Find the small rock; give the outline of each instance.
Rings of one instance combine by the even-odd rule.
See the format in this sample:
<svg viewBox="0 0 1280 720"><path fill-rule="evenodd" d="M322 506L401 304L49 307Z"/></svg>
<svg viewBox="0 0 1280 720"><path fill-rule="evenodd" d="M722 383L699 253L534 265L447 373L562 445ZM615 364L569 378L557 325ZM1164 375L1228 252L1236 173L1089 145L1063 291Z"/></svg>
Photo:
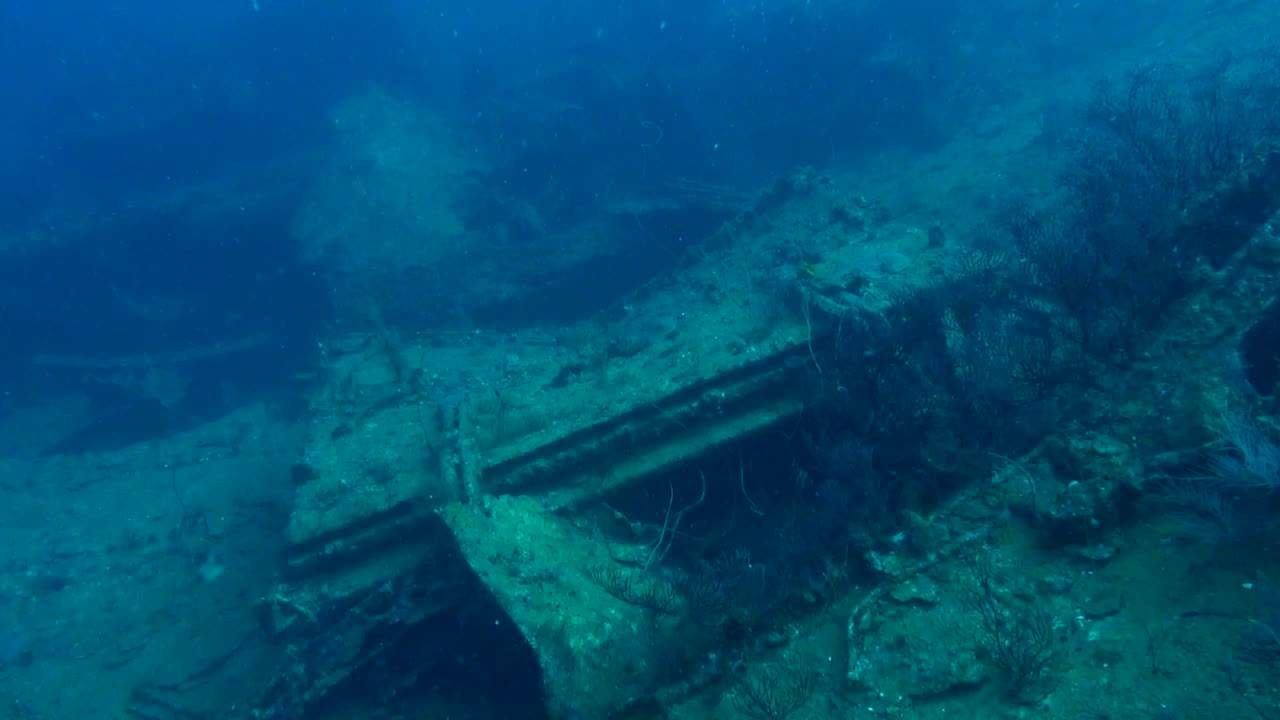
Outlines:
<svg viewBox="0 0 1280 720"><path fill-rule="evenodd" d="M869 565L876 571L890 578L897 578L902 576L905 571L905 566L902 560L895 555L891 554L887 554L883 555L874 551L869 551L866 556Z"/></svg>
<svg viewBox="0 0 1280 720"><path fill-rule="evenodd" d="M1117 554L1117 549L1112 545L1105 543L1097 543L1080 547L1071 548L1071 551L1076 557L1096 563L1104 563L1109 561Z"/></svg>
<svg viewBox="0 0 1280 720"><path fill-rule="evenodd" d="M948 527L942 523L933 521L913 512L909 512L907 516L908 528L908 535L912 548L924 555L943 549L950 541L951 535Z"/></svg>
<svg viewBox="0 0 1280 720"><path fill-rule="evenodd" d="M921 575L895 586L889 593L889 597L900 604L913 604L931 606L938 602L938 590L936 584L926 576Z"/></svg>
<svg viewBox="0 0 1280 720"><path fill-rule="evenodd" d="M1123 601L1120 596L1109 592L1100 592L1087 599L1080 607L1080 612L1087 618L1091 620L1098 620L1118 614L1123 608Z"/></svg>
<svg viewBox="0 0 1280 720"><path fill-rule="evenodd" d="M1068 576L1063 574L1057 574L1038 580L1037 585L1038 592L1048 595L1063 595L1069 592L1074 584L1073 580Z"/></svg>

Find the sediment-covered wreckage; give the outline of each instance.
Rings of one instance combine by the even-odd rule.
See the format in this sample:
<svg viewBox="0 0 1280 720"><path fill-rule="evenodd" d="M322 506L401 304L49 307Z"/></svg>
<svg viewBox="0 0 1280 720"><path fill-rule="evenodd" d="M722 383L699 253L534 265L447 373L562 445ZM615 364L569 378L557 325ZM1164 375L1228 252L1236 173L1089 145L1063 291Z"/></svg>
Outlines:
<svg viewBox="0 0 1280 720"><path fill-rule="evenodd" d="M669 710L709 692L751 703L727 688L755 661L787 654L806 646L808 668L774 680L802 695L815 682L845 686L864 681L865 619L924 569L985 538L1021 504L1057 533L1103 517L1136 484L1144 448L1108 445L1096 424L1074 422L1012 447L970 442L935 396L894 405L913 378L891 367L914 351L892 325L919 321L901 308L959 276L995 297L999 261L964 250L938 232L897 223L874 202L847 194L816 175L802 174L777 183L714 235L700 255L587 324L544 333L397 336L389 332L337 339L327 346L327 380L315 395L306 459L294 470L298 487L288 532L287 570L261 610L289 656L254 709L255 717L340 716L363 703L404 704L423 694L524 693L529 717L620 717L649 708ZM1181 338L1177 348L1149 363L1211 355L1203 349L1241 335L1273 298L1268 274L1280 259L1276 238L1257 232L1278 204L1280 153L1266 147L1236 175L1163 230L1162 247L1211 234L1232 233L1231 247L1200 268L1143 335ZM849 500L824 487L814 451L834 412L866 438L898 411L941 417L923 425L912 457L876 459L886 490ZM973 297L962 292L932 308L947 352L960 356L983 329L963 318ZM1023 462L992 460L1006 451L1078 466L1083 482L1028 489ZM1058 379L1072 394L1142 393L1143 361L1120 379ZM1078 373L1094 362L1075 337L1072 349L1042 348L1036 358ZM1177 392L1212 394L1213 369ZM1048 376L1022 379L1037 393L1055 392ZM1008 475L1001 499L993 499L987 478ZM1032 423L1030 415L1007 414L992 423ZM962 359L945 371L957 376L976 369ZM856 443L838 461L862 463ZM830 521L823 508L853 515ZM966 482L982 472L980 492Z"/></svg>

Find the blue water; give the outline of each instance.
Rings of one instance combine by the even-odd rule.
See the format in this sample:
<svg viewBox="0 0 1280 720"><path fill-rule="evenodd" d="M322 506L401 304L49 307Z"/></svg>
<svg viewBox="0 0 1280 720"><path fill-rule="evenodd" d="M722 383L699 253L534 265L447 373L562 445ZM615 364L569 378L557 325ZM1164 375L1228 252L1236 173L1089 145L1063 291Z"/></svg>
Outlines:
<svg viewBox="0 0 1280 720"><path fill-rule="evenodd" d="M874 534L877 553L899 549L915 518L986 480L958 459L942 473L924 447L944 434L927 420L943 406L921 383L958 397L981 375L989 385L954 402L972 417L947 429L947 451L991 460L1030 452L1073 419L1066 408L1076 393L1115 391L1118 381L1147 346L1129 337L1157 331L1163 313L1212 272L1219 272L1265 222L1259 202L1184 243L1148 242L1280 135L1280 11L1268 0L969 0L167 0L0 0L0 460L0 502L10 556L0 563L0 699L12 695L15 718L72 717L82 707L48 690L60 672L106 686L133 687L170 642L137 628L181 624L188 605L129 613L131 589L92 609L84 573L163 599L171 572L190 590L240 577L245 586L192 612L242 612L273 592L295 484L311 478L309 450L357 431L398 398L430 398L431 353L401 350L415 336L501 339L531 332L575 353L581 327L620 325L665 277L721 250L726 222L766 234L772 200L798 172L872 206L935 248L979 247L961 263L1026 280L1018 300L956 300L946 319L968 344L937 342L875 378L831 379L849 336L809 349L822 391L839 386L788 440L789 454L759 461L797 498L820 497L822 510L806 528L767 528L735 562L732 547L664 570L732 566L741 577L785 578L827 603L830 550ZM1206 545L1275 537L1273 467L1223 488L1177 487L1187 526L1232 536L1199 538ZM1233 417L1273 451L1276 313L1257 302L1247 341L1223 338L1218 368L1242 362L1229 393L1249 406ZM829 269L799 235L779 234L775 250L746 260L762 284L718 286L720 303L767 297L775 313L799 313L798 288ZM332 428L316 408L364 382L331 370L329 362L360 341L389 355L396 389ZM913 260L897 250L845 259L851 294L873 289ZM685 316L650 318L646 338L610 336L600 352L626 358L688 326ZM414 631L446 640L431 661L465 667L466 617ZM1133 447L1194 453L1216 441L1212 421ZM1249 619L1255 663L1275 670L1274 607ZM111 701L159 717L180 717L168 685ZM889 426L890 401L850 409L889 385L914 421ZM233 458L252 447L266 466L200 475L199 467ZM592 356L584 350L549 387L592 376ZM735 620L722 630L737 653L762 628ZM1173 389L1143 413L1186 420ZM931 299L894 297L885 328ZM752 602L752 619L789 606L771 590ZM475 399L479 382L451 381L450 407ZM1135 70L1158 67L1155 95L1134 87ZM220 522L233 515L256 530L239 544ZM732 342L754 352L776 339L767 332ZM728 668L735 664L714 653L681 663ZM1103 717L1173 717L1148 706ZM496 353L506 372L521 371L518 350ZM1195 606L1195 619L1242 614ZM260 677L281 667L262 649ZM259 697L224 697L239 713ZM728 671L711 684L726 692L736 680ZM1035 398L1018 384L1039 371ZM391 603L398 618L421 597ZM1106 522L1132 522L1128 504ZM939 475L912 485L922 464ZM1072 525L1067 545L1093 532ZM952 366L927 353L965 355ZM1245 449L1227 443L1227 466ZM831 220L814 215L812 238ZM879 357L855 345L847 357Z"/></svg>
<svg viewBox="0 0 1280 720"><path fill-rule="evenodd" d="M796 166L852 163L892 146L926 153L948 140L951 119L930 110L935 94L967 84L998 99L1008 68L982 68L981 62L1002 62L1006 27L1020 32L1017 59L1052 66L1084 57L1122 39L1141 13L1100 6L1022 12L982 3L965 9L923 0L868 6L850 14L821 3L720 2L616 4L342 2L78 3L13 1L2 9L5 114L0 127L0 225L13 233L74 223L77 217L119 214L155 196L204 183L222 184L217 193L249 189L235 178L288 169L333 141L333 107L372 85L412 98L455 123L504 162L492 178L518 197L534 197L551 178L568 197L554 212L590 214L600 188L648 188L680 178L752 188ZM89 242L88 251L49 253L38 249L4 263L4 325L18 351L90 354L206 341L233 331L266 330L305 344L328 314L323 288L310 286L287 228L295 196L257 200L242 219L191 228L159 209ZM198 308L176 325L156 327L126 316L106 294L168 296L177 289ZM274 317L246 319L247 309L282 306ZM194 232L219 236L217 242L173 242Z"/></svg>

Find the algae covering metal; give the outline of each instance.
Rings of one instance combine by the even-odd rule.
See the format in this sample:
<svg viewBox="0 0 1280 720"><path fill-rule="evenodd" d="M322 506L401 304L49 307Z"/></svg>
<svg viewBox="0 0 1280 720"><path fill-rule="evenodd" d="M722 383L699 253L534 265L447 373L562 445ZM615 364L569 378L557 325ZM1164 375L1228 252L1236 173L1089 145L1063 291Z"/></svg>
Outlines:
<svg viewBox="0 0 1280 720"><path fill-rule="evenodd" d="M695 621L698 589L656 571L686 512L702 504L707 484L701 463L716 452L789 427L814 395L843 380L823 368L846 334L868 331L861 323L948 266L948 244L933 233L895 224L873 203L841 193L820 178L803 175L778 183L709 241L699 256L588 324L552 333L498 336L467 334L404 338L391 331L336 341L329 348L328 380L316 398L307 462L295 470L299 485L289 533L289 576L263 604L264 616L301 661L279 675L260 708L260 717L283 717L283 708L340 709L344 688L387 664L402 670L389 684L394 694L446 660L429 652L400 664L405 649L458 618L481 612L495 632L519 639L523 661L536 666L547 713L595 717L691 702L714 680L668 672L691 662L670 652L713 653L719 641ZM824 617L815 602L784 624L820 637L840 637L840 647L825 649L831 679L876 690L898 682L881 656L890 643L881 614L897 605L946 608L929 615L905 613L926 625L964 610L957 597L940 598L932 584L955 579L940 570L982 549L1017 511L1048 532L1070 532L1074 523L1112 522L1141 483L1141 448L1117 437L1159 437L1159 428L1126 426L1110 413L1078 428L1061 428L1025 458L1003 460L989 484L977 483L926 518L909 512L904 531L861 549L861 561L879 579L845 618ZM1193 291L1175 306L1162 353L1193 346L1174 325L1195 326L1202 307L1241 307L1241 312L1212 322L1237 335L1266 299L1274 251L1250 232L1217 267L1204 267ZM1243 207L1253 227L1275 211L1277 153L1265 149L1236 177L1161 232L1174 239L1201 235L1222 225L1223 207ZM955 653L944 656L953 671L935 690L982 681L970 651ZM799 690L812 689L812 679L789 657L755 670ZM629 518L620 501L637 496L666 505L666 517L652 528ZM792 644L756 618L735 631L760 634L737 647L776 648ZM1088 479L1059 488L1039 484L1027 467L1039 462ZM928 453L923 458L943 472L968 472L965 456ZM1089 546L1080 557L1091 563L1110 557L1103 546ZM990 571L971 564L973 581L990 583ZM604 530L609 525L639 528L633 537ZM1047 658L1067 638L1045 637ZM743 485L741 493L751 512L760 512ZM1130 374L1164 358L1153 353Z"/></svg>
<svg viewBox="0 0 1280 720"><path fill-rule="evenodd" d="M892 224L876 204L841 193L823 178L803 173L772 186L685 263L619 306L582 325L554 332L501 335L465 333L404 337L391 330L336 340L326 347L327 379L315 396L310 438L289 528L288 578L263 605L277 631L305 645L300 629L323 636L334 607L362 607L385 586L416 582L425 563L463 587L478 578L540 656L549 703L594 696L598 709L624 707L672 680L631 663L615 666L618 645L643 644L646 611L608 596L584 574L608 555L587 518L614 495L650 483L665 493L665 474L714 451L795 419L822 376L815 349L841 328L838 317L885 303L890 295L928 276L928 234ZM312 669L303 705L314 705L369 655L339 668ZM373 620L342 633L376 632Z"/></svg>

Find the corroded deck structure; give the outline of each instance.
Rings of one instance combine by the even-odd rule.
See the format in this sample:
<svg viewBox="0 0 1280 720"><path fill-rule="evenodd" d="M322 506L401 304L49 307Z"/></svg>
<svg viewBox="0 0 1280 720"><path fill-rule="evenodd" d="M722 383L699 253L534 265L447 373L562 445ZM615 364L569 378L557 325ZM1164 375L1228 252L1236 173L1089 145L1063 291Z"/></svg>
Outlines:
<svg viewBox="0 0 1280 720"><path fill-rule="evenodd" d="M266 604L278 629L315 629L336 608L359 607L395 583L460 586L480 581L543 657L581 669L572 679L547 670L549 703L593 700L596 710L623 707L659 686L658 668L638 673L633 657L618 657L619 634L644 634L643 610L621 603L583 577L583 571L611 553L646 553L654 538L638 531L635 548L606 550L588 518L615 496L635 490L666 494L668 474L720 449L784 427L798 416L823 375L817 353L836 325L834 308L876 310L893 293L927 279L940 248L927 249L927 232L892 223L875 203L844 195L822 178L803 175L780 182L710 240L705 254L640 292L633 303L577 328L551 334L496 338L481 334L409 338L370 336L347 338L328 348L330 376L316 399L309 451L289 528L288 580ZM312 700L387 649L380 647L312 671ZM369 611L360 627L339 626L335 632L372 633L383 616ZM451 611L446 598L433 611Z"/></svg>
<svg viewBox="0 0 1280 720"><path fill-rule="evenodd" d="M856 320L942 272L954 250L934 233L892 222L874 203L841 192L820 178L803 175L777 183L707 243L705 252L636 295L631 303L581 326L552 333L497 337L479 334L402 338L391 333L345 338L328 347L328 379L316 395L307 462L297 468L298 491L290 525L287 579L262 604L276 632L297 648L298 661L274 681L260 708L342 706L333 690L392 656L411 655L403 686L447 659L423 653L420 633L450 617L486 608L533 652L511 662L538 662L546 705L596 717L697 691L696 678L672 676L655 636L676 631L679 612L624 602L589 575L604 561L646 570L677 532L682 512L702 498L678 495L673 477L688 476L708 454L787 430L829 378L822 369L834 335L858 331ZM1276 207L1280 154L1266 150L1233 181L1165 232L1202 233L1221 226L1224 215L1247 216L1250 234ZM1274 248L1254 251L1248 263L1228 258L1174 314L1184 323L1199 297L1225 309L1213 337L1240 333L1269 296L1256 253L1274 257ZM978 536L1005 515L979 503L956 513L947 535L953 545ZM618 498L645 497L666 514L660 521L640 522L619 510ZM855 615L916 572L909 564L885 569L886 584L856 606ZM855 620L832 672L856 681ZM601 530L605 521L634 528L634 543ZM1101 447L1087 438L1059 438L1056 449ZM1107 459L1118 474L1132 471L1129 451ZM943 557L942 543L916 570Z"/></svg>

